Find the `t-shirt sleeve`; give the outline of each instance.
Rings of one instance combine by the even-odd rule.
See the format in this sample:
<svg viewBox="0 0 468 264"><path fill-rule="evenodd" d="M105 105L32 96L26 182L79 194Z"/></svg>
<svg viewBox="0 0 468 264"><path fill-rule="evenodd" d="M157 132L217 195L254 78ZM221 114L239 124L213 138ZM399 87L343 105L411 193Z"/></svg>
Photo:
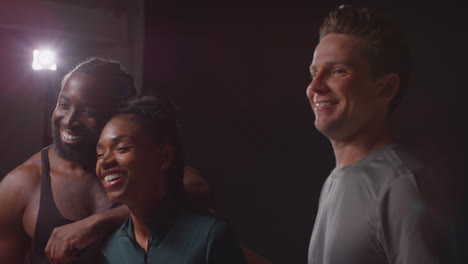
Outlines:
<svg viewBox="0 0 468 264"><path fill-rule="evenodd" d="M243 255L238 241L235 236L233 231L230 226L226 221L222 220L217 220L213 225L210 230L207 247L207 263L210 264L247 264L247 263Z"/></svg>
<svg viewBox="0 0 468 264"><path fill-rule="evenodd" d="M424 263L426 264L439 263L436 252L429 247L427 230L423 229L428 220L425 205L413 179L410 177L399 177L391 182L387 187L381 200L379 209L380 219L380 228L379 232L381 244L388 259L389 263L402 264Z"/></svg>

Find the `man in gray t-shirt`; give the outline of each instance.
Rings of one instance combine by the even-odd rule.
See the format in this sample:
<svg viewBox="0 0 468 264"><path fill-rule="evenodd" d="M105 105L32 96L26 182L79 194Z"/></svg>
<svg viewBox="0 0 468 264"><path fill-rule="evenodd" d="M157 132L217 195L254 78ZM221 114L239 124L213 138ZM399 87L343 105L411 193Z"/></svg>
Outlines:
<svg viewBox="0 0 468 264"><path fill-rule="evenodd" d="M438 262L426 242L423 233L424 210L414 175L424 174L423 167L393 143L389 127L389 117L407 88L410 70L409 49L399 31L389 22L367 10L346 6L342 6L329 14L320 28L320 40L316 48L310 70L313 79L307 89L307 95L315 115L315 127L331 141L335 153L336 167L323 185L318 212L309 247L309 264L398 263L416 264L420 263L429 264Z"/></svg>

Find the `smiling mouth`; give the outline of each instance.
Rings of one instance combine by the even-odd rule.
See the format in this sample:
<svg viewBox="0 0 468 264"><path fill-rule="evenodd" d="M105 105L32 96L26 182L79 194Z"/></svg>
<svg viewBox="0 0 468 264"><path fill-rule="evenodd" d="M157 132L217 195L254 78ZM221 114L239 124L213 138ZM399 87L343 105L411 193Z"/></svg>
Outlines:
<svg viewBox="0 0 468 264"><path fill-rule="evenodd" d="M123 183L124 183L125 179L126 178L124 173L120 172L111 172L111 173L106 175L103 177L101 177L102 183L105 189L107 190L112 189L119 186Z"/></svg>
<svg viewBox="0 0 468 264"><path fill-rule="evenodd" d="M69 141L74 141L78 139L79 138L75 135L69 134L68 132L64 131L62 133L63 138Z"/></svg>
<svg viewBox="0 0 468 264"><path fill-rule="evenodd" d="M112 183L112 182L117 180L123 177L124 175L120 173L111 173L113 174L106 175L104 178L104 182L107 183Z"/></svg>
<svg viewBox="0 0 468 264"><path fill-rule="evenodd" d="M79 135L73 134L69 132L62 129L61 130L61 135L62 141L70 143L74 143L78 142L81 138L81 136Z"/></svg>
<svg viewBox="0 0 468 264"><path fill-rule="evenodd" d="M326 101L322 102L314 103L314 110L317 111L324 111L329 110L339 103L338 101Z"/></svg>
<svg viewBox="0 0 468 264"><path fill-rule="evenodd" d="M337 102L322 102L318 103L315 103L315 106L318 108L328 106L335 105L339 103Z"/></svg>

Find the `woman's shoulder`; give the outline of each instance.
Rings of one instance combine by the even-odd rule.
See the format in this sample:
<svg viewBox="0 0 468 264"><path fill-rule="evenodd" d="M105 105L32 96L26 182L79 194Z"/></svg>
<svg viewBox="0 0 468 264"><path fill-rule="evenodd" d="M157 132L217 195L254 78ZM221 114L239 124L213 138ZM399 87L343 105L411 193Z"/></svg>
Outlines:
<svg viewBox="0 0 468 264"><path fill-rule="evenodd" d="M208 212L200 210L189 208L183 208L180 213L177 221L179 225L180 224L188 225L201 231L201 229L211 229L218 226L230 226L229 222L227 218Z"/></svg>

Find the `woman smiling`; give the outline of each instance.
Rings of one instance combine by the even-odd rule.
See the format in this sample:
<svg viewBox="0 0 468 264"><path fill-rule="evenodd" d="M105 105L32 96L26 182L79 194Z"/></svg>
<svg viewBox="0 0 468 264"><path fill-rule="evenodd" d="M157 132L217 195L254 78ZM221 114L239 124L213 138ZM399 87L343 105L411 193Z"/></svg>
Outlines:
<svg viewBox="0 0 468 264"><path fill-rule="evenodd" d="M174 107L166 102L153 97L141 97L130 102L123 108L107 123L102 132L97 147L97 161L96 172L104 187L110 200L123 203L129 207L131 214L127 221L109 237L102 250L102 263L245 263L238 243L227 221L219 217L190 209L187 205L183 189L183 155L180 144L177 120Z"/></svg>

